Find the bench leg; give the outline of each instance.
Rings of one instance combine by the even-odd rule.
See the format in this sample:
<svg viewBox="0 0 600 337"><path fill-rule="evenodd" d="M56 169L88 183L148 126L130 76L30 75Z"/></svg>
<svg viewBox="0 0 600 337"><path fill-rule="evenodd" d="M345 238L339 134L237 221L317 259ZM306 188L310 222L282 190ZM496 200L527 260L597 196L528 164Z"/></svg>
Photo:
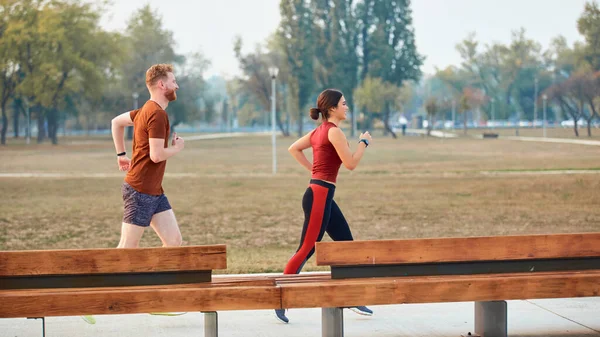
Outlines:
<svg viewBox="0 0 600 337"><path fill-rule="evenodd" d="M45 318L43 317L28 317L28 319L41 319L42 321L42 337L45 337Z"/></svg>
<svg viewBox="0 0 600 337"><path fill-rule="evenodd" d="M483 337L507 337L507 305L506 301L488 301L486 302L475 302L475 332Z"/></svg>
<svg viewBox="0 0 600 337"><path fill-rule="evenodd" d="M344 333L343 326L343 308L322 308L322 337L343 337Z"/></svg>
<svg viewBox="0 0 600 337"><path fill-rule="evenodd" d="M203 312L204 314L204 323L205 337L218 337L218 316L217 312Z"/></svg>

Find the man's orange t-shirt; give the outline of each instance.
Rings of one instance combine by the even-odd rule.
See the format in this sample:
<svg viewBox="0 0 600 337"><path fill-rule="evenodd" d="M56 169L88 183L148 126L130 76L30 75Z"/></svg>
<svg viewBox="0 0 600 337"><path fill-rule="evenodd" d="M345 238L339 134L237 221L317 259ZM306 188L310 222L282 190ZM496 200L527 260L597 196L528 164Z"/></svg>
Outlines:
<svg viewBox="0 0 600 337"><path fill-rule="evenodd" d="M164 193L162 186L162 182L166 166L166 160L155 164L150 158L150 153L149 138L156 138L164 139L164 148L168 148L168 141L170 130L170 126L167 113L160 105L153 101L148 100L141 108L130 112L130 116L134 124L133 151L129 170L124 180L137 191L141 193L152 195L160 195Z"/></svg>

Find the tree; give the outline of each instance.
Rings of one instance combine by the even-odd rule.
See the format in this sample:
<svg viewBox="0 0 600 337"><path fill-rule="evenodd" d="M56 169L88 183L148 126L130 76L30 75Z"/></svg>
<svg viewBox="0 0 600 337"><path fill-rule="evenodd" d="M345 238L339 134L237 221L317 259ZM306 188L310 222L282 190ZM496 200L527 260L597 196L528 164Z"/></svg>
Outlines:
<svg viewBox="0 0 600 337"><path fill-rule="evenodd" d="M271 111L271 78L268 69L274 66L280 69L279 73L277 77L277 82L281 83L286 81L288 76L284 70L285 68L281 59L275 52L264 52L261 46L257 46L254 53L243 55L241 51L242 47L242 40L238 37L234 44L234 52L239 62L245 78L237 80L247 91L252 94L261 105L264 111ZM275 102L279 108L276 107L276 124L285 136L289 135L283 124L281 116L282 110L280 107L283 100L278 97ZM271 48L276 47L277 43L272 43ZM279 97L280 91L276 90Z"/></svg>
<svg viewBox="0 0 600 337"><path fill-rule="evenodd" d="M2 3L0 6L0 65L1 69L0 74L0 109L2 116L2 128L0 132L0 145L6 145L6 135L8 126L7 105L10 99L14 97L19 79L20 79L17 59L16 46L13 32L10 26L14 24L13 12L16 5L15 3Z"/></svg>
<svg viewBox="0 0 600 337"><path fill-rule="evenodd" d="M314 63L315 45L313 33L313 14L307 1L301 0L282 0L280 4L280 10L281 20L278 32L290 69L290 75L295 78L295 81L290 83L289 92L296 96L296 100L298 115L298 131L300 137L303 133L303 124L305 112L304 108L309 104L309 99L314 88Z"/></svg>
<svg viewBox="0 0 600 337"><path fill-rule="evenodd" d="M584 50L585 55L584 59L589 63L593 70L600 70L600 9L596 1L586 3L583 13L577 22L578 31L585 39L586 44Z"/></svg>
<svg viewBox="0 0 600 337"><path fill-rule="evenodd" d="M175 127L182 123L190 122L201 117L200 101L206 94L206 83L204 80L204 74L209 67L210 63L201 52L195 52L184 58L185 62L181 64L180 68L174 69L177 81L180 88L177 94L177 100L170 103L169 113L170 119L171 133L175 132Z"/></svg>
<svg viewBox="0 0 600 337"><path fill-rule="evenodd" d="M164 63L183 64L185 59L181 56L176 54L174 50L175 43L172 32L164 28L162 17L147 4L131 16L128 22L125 32L125 39L122 45L128 56L123 63L122 69L124 90L130 98L133 93L137 93L141 102L145 101L150 98L145 85L145 73L150 66L157 63ZM127 139L132 139L132 128L128 128Z"/></svg>
<svg viewBox="0 0 600 337"><path fill-rule="evenodd" d="M358 99L360 103L366 110L366 119L363 125L364 129L370 129L373 124L373 120L377 118L383 121L386 132L391 133L393 138L397 137L389 123L391 111L399 106L400 101L401 89L390 83L383 82L382 78L375 78L367 77L359 87L355 89L354 96Z"/></svg>
<svg viewBox="0 0 600 337"><path fill-rule="evenodd" d="M322 0L313 2L313 9L315 13L315 35L317 46L314 60L315 66L315 77L318 84L323 88L338 88L343 92L351 112L351 121L353 125L356 117L354 110L354 100L353 93L358 84L359 57L357 53L358 43L358 31L357 20L353 0ZM354 136L355 128L351 128L351 135Z"/></svg>
<svg viewBox="0 0 600 337"><path fill-rule="evenodd" d="M367 75L374 77L380 77L385 81L400 87L405 80L418 80L421 75L420 68L424 59L416 50L414 31L412 24L412 12L410 8L410 0L391 1L387 0L365 0L357 9L362 42L359 48L363 56L362 61L363 70L362 75L363 80Z"/></svg>
<svg viewBox="0 0 600 337"><path fill-rule="evenodd" d="M430 97L426 102L425 108L427 113L428 123L427 131L427 135L430 136L436 114L437 114L439 109L439 105L438 101L436 97Z"/></svg>
<svg viewBox="0 0 600 337"><path fill-rule="evenodd" d="M463 120L464 134L467 134L467 124L468 118L467 114L474 109L479 109L484 103L486 99L485 95L482 90L468 86L469 87L465 87L459 101L459 110L463 115Z"/></svg>
<svg viewBox="0 0 600 337"><path fill-rule="evenodd" d="M562 111L568 113L574 122L574 132L577 137L579 136L578 127L578 122L582 115L584 102L582 82L576 74L567 79L554 85L545 91L549 99L555 101L560 106Z"/></svg>

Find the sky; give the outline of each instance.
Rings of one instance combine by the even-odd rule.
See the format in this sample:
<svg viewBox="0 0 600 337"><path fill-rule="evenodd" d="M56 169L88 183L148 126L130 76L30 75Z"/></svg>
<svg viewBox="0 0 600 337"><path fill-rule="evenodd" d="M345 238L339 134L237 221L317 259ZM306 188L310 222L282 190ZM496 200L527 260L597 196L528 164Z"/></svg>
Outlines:
<svg viewBox="0 0 600 337"><path fill-rule="evenodd" d="M436 68L444 68L449 65L459 65L461 60L455 46L471 32L475 32L477 38L483 45L495 42L509 43L512 31L524 28L528 37L537 41L545 48L554 36L563 35L570 44L583 38L578 34L576 21L583 11L586 0L412 0L413 20L418 52L426 57L422 70L427 74L434 73ZM280 20L278 0L114 0L110 10L104 14L101 23L107 30L120 31L125 29L128 18L139 8L148 3L162 18L164 27L173 32L176 43L176 52L184 54L200 51L210 60L212 65L208 71L207 76L219 75L229 78L240 74L239 65L233 53L233 43L235 36L240 35L244 42L244 51L251 51L257 43L262 43L275 32Z"/></svg>

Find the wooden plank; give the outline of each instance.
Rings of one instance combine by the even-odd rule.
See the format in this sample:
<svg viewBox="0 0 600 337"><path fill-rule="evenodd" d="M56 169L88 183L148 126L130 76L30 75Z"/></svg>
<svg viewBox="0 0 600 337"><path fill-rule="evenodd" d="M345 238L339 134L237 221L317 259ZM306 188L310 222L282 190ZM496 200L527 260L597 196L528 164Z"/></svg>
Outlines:
<svg viewBox="0 0 600 337"><path fill-rule="evenodd" d="M281 295L279 287L250 287L214 287L167 289L125 290L127 289L82 291L76 292L29 292L23 291L11 292L0 292L0 318L67 316L89 314L123 314L176 311L209 311L234 310L276 309L281 307Z"/></svg>
<svg viewBox="0 0 600 337"><path fill-rule="evenodd" d="M336 307L344 307L360 305L376 305L391 304L505 300L579 297L600 296L600 271L590 271L588 272L567 272L555 273L467 276L422 277L408 278L383 278L336 280L299 284L282 284L282 307L287 308Z"/></svg>
<svg viewBox="0 0 600 337"><path fill-rule="evenodd" d="M445 238L389 240L344 241L332 242L320 242L316 244L316 257L317 265L365 265L440 262L479 261L538 259L592 257L600 257L600 233L581 233L577 234L561 234L487 237Z"/></svg>
<svg viewBox="0 0 600 337"><path fill-rule="evenodd" d="M226 245L211 245L205 246L167 247L151 248L119 249L112 248L106 249L39 250L29 251L0 251L0 276L68 275L123 273L141 273L179 271L195 271L221 269L227 269Z"/></svg>
<svg viewBox="0 0 600 337"><path fill-rule="evenodd" d="M450 262L436 263L404 264L361 265L363 266L331 266L331 277L334 279L357 278L384 277L400 277L419 276L442 275L462 275L510 273L523 273L557 271L600 270L600 258L572 258L568 259L545 259L523 260L483 261Z"/></svg>

